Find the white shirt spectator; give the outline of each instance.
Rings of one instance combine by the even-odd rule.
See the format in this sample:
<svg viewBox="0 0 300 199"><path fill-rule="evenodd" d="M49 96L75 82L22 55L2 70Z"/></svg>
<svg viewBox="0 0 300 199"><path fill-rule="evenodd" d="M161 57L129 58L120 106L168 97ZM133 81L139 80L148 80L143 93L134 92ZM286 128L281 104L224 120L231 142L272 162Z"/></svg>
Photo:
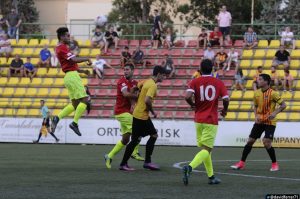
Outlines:
<svg viewBox="0 0 300 199"><path fill-rule="evenodd" d="M282 39L285 41L289 41L293 40L294 36L293 32L289 31L290 32L285 31L284 30L281 34Z"/></svg>
<svg viewBox="0 0 300 199"><path fill-rule="evenodd" d="M98 59L100 60L95 60L93 63L94 68L96 69L96 68L100 70L102 73L104 69L104 64L105 66L106 62L104 59Z"/></svg>
<svg viewBox="0 0 300 199"><path fill-rule="evenodd" d="M208 59L213 60L215 56L215 54L213 50L205 50L204 53L204 59Z"/></svg>
<svg viewBox="0 0 300 199"><path fill-rule="evenodd" d="M236 52L231 53L233 52L229 52L228 55L228 59L231 59L231 61L236 62L238 62L238 55L239 57L238 52L234 51Z"/></svg>
<svg viewBox="0 0 300 199"><path fill-rule="evenodd" d="M228 27L232 25L230 24L232 19L230 12L226 11L225 12L221 11L218 16L217 18L219 22L219 27Z"/></svg>
<svg viewBox="0 0 300 199"><path fill-rule="evenodd" d="M10 53L12 51L11 44L10 40L6 38L2 38L0 41L0 53Z"/></svg>

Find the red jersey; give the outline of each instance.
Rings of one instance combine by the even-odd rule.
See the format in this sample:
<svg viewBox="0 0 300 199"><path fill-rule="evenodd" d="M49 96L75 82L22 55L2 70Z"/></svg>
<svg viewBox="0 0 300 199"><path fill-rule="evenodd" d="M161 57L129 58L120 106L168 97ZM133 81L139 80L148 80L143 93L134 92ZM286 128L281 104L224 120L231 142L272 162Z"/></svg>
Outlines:
<svg viewBox="0 0 300 199"><path fill-rule="evenodd" d="M129 92L131 88L132 88L137 85L138 82L134 80L128 80L124 77L122 77L117 83L117 95L115 109L114 108L115 115L118 115L126 112L130 113L131 111L131 100L123 96L122 91L126 90L125 89Z"/></svg>
<svg viewBox="0 0 300 199"><path fill-rule="evenodd" d="M214 32L211 32L209 38L212 40L217 40L222 37L222 33L220 31L216 32L212 31Z"/></svg>
<svg viewBox="0 0 300 199"><path fill-rule="evenodd" d="M195 117L194 121L198 123L202 123L218 125L218 101L219 97L226 98L228 97L227 89L222 81L209 75L203 75L203 76L196 79L194 79L189 83L187 91L190 91L194 93L195 97L195 104L196 108L195 113Z"/></svg>
<svg viewBox="0 0 300 199"><path fill-rule="evenodd" d="M72 71L77 71L79 69L77 63L71 60L71 58L75 57L77 55L75 55L70 51L69 47L65 44L59 43L55 49L56 55L59 61L62 68L63 72Z"/></svg>

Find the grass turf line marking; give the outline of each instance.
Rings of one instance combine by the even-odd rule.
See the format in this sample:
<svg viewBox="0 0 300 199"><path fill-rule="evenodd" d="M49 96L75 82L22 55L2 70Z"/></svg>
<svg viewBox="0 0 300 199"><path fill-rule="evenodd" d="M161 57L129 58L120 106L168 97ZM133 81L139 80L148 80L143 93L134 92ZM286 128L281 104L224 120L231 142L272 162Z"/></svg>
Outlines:
<svg viewBox="0 0 300 199"><path fill-rule="evenodd" d="M215 172L213 173L223 175L236 176L247 177L254 178L271 179L281 180L292 181L299 181L300 183L300 179L296 178L289 178L277 177L265 176L253 175L243 174L231 173L219 172ZM175 168L182 169L182 167L180 165L189 163L191 161L186 161L182 162L174 163L173 166ZM206 173L206 171L194 170L193 171L193 172L204 173ZM221 160L217 161L219 162L221 162ZM283 160L279 160L282 162L283 162ZM224 163L226 161L225 159ZM217 162L216 161L212 161L215 162ZM262 161L264 160L259 160Z"/></svg>

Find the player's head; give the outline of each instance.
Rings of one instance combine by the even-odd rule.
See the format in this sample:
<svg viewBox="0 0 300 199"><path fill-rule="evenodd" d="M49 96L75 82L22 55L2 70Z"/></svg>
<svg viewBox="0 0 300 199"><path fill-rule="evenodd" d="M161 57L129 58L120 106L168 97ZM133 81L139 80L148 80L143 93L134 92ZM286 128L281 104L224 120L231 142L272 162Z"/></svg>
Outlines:
<svg viewBox="0 0 300 199"><path fill-rule="evenodd" d="M202 76L203 75L209 75L211 74L213 69L213 65L212 61L208 59L204 59L201 63L200 68Z"/></svg>
<svg viewBox="0 0 300 199"><path fill-rule="evenodd" d="M124 67L124 75L126 79L131 79L133 76L134 70L134 66L131 64L126 64Z"/></svg>
<svg viewBox="0 0 300 199"><path fill-rule="evenodd" d="M58 28L56 32L57 32L57 36L58 40L66 44L68 44L70 41L70 36L69 31L67 27L62 27Z"/></svg>
<svg viewBox="0 0 300 199"><path fill-rule="evenodd" d="M44 106L45 102L44 100L40 100L41 107L42 106Z"/></svg>
<svg viewBox="0 0 300 199"><path fill-rule="evenodd" d="M31 61L31 57L27 57L26 60L28 62L30 62Z"/></svg>
<svg viewBox="0 0 300 199"><path fill-rule="evenodd" d="M270 85L271 81L271 79L270 75L266 74L260 74L258 80L258 84L260 88L263 88Z"/></svg>
<svg viewBox="0 0 300 199"><path fill-rule="evenodd" d="M276 72L276 70L275 66L272 66L271 68L271 72L274 73Z"/></svg>
<svg viewBox="0 0 300 199"><path fill-rule="evenodd" d="M280 48L279 48L282 53L285 49L285 46L284 45L280 45Z"/></svg>
<svg viewBox="0 0 300 199"><path fill-rule="evenodd" d="M156 82L162 82L163 80L166 76L166 72L164 67L157 65L156 65L153 70L153 75L156 79Z"/></svg>

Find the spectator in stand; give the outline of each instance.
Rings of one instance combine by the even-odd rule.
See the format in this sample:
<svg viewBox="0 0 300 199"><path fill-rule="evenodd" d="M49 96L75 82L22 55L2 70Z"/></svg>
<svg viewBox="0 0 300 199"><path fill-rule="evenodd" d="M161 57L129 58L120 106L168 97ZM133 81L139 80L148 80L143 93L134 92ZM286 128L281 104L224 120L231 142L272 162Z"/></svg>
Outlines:
<svg viewBox="0 0 300 199"><path fill-rule="evenodd" d="M105 36L106 43L105 44L105 53L107 53L108 48L113 44L115 44L115 49L118 49L119 36L118 36L117 32L114 31L114 27L112 25L109 29L109 31L106 31Z"/></svg>
<svg viewBox="0 0 300 199"><path fill-rule="evenodd" d="M201 77L201 73L199 68L197 71L196 70L192 76L192 79L195 79Z"/></svg>
<svg viewBox="0 0 300 199"><path fill-rule="evenodd" d="M147 62L145 61L144 60L144 53L140 48L140 46L137 46L135 51L133 51L132 59L134 64L137 65L135 64L140 64L144 67L142 68L145 68Z"/></svg>
<svg viewBox="0 0 300 199"><path fill-rule="evenodd" d="M77 56L77 54L78 56L80 51L79 47L79 44L77 40L75 40L74 36L70 36L70 38L69 49L71 50L73 54Z"/></svg>
<svg viewBox="0 0 300 199"><path fill-rule="evenodd" d="M162 40L160 31L158 30L160 29L155 29L155 32L153 36L153 49L158 49L159 45L162 44Z"/></svg>
<svg viewBox="0 0 300 199"><path fill-rule="evenodd" d="M278 90L278 87L281 83L280 79L275 67L273 65L271 68L271 76L270 74L271 78L271 81L270 86L275 86L275 90Z"/></svg>
<svg viewBox="0 0 300 199"><path fill-rule="evenodd" d="M155 30L158 29L160 33L161 32L163 31L161 20L160 15L157 9L155 9L154 12L154 18L152 30L152 35L154 38Z"/></svg>
<svg viewBox="0 0 300 199"><path fill-rule="evenodd" d="M197 41L197 48L198 50L200 46L203 46L203 49L207 49L206 48L208 41L208 33L207 35L206 30L207 29L203 28L202 27L201 32L198 36Z"/></svg>
<svg viewBox="0 0 300 199"><path fill-rule="evenodd" d="M56 54L57 53L51 53L50 64L51 62L51 67L58 67L59 66L59 62L57 57Z"/></svg>
<svg viewBox="0 0 300 199"><path fill-rule="evenodd" d="M96 47L101 49L99 50L102 51L105 46L105 42L104 33L102 32L100 27L96 27L94 34L91 39L91 43L92 47Z"/></svg>
<svg viewBox="0 0 300 199"><path fill-rule="evenodd" d="M1 23L0 26L0 37L2 37L5 33L5 31L3 29Z"/></svg>
<svg viewBox="0 0 300 199"><path fill-rule="evenodd" d="M166 48L171 49L171 48L173 45L173 39L174 41L172 30L169 26L166 31L166 33L164 37L165 37L164 40L163 44Z"/></svg>
<svg viewBox="0 0 300 199"><path fill-rule="evenodd" d="M215 66L219 69L217 70L223 69L221 70L225 70L225 69L227 66L227 62L226 62L228 57L227 53L225 51L223 46L221 46L220 50L215 56Z"/></svg>
<svg viewBox="0 0 300 199"><path fill-rule="evenodd" d="M48 48L48 45L44 45L44 47L40 52L40 60L38 64L39 67L45 67L49 70L50 65L51 53Z"/></svg>
<svg viewBox="0 0 300 199"><path fill-rule="evenodd" d="M228 45L230 42L230 29L232 20L231 13L227 11L226 7L227 6L223 5L220 11L218 16L217 17L219 28L222 33L222 34L225 38L225 45Z"/></svg>
<svg viewBox="0 0 300 199"><path fill-rule="evenodd" d="M236 67L238 66L239 62L238 63L239 56L238 52L234 50L236 49L233 47L232 47L229 52L228 54L227 65L226 63L227 67L228 68L223 68L224 72L226 69L227 71L231 69L230 68L231 66Z"/></svg>
<svg viewBox="0 0 300 199"><path fill-rule="evenodd" d="M9 39L8 40L8 35L6 34L4 34L0 40L0 55L1 57L3 53L4 54L7 60L8 62L8 60L11 55L12 50L11 45L11 43Z"/></svg>
<svg viewBox="0 0 300 199"><path fill-rule="evenodd" d="M284 72L284 76L282 82L283 88L284 90L282 91L286 92L287 90L288 88L291 93L292 91L293 85L293 81L294 79L292 75L291 75L289 70L287 69L285 69Z"/></svg>
<svg viewBox="0 0 300 199"><path fill-rule="evenodd" d="M19 73L22 78L23 74L23 68L24 66L23 61L17 53L15 56L15 59L12 60L10 66L9 70L8 71L8 78L9 78L14 74L15 74Z"/></svg>
<svg viewBox="0 0 300 199"><path fill-rule="evenodd" d="M19 15L17 14L15 9L13 8L12 8L10 13L6 18L6 24L8 28L8 34L10 38L14 39L16 38L16 34L19 27L22 21Z"/></svg>
<svg viewBox="0 0 300 199"><path fill-rule="evenodd" d="M219 79L220 75L219 71L221 70L217 67L215 66L214 66L211 76L216 78Z"/></svg>
<svg viewBox="0 0 300 199"><path fill-rule="evenodd" d="M2 29L2 25L6 23L6 21L2 14L0 12L0 26Z"/></svg>
<svg viewBox="0 0 300 199"><path fill-rule="evenodd" d="M122 69L126 64L132 64L135 68L135 64L133 62L131 55L129 51L129 47L127 46L125 46L123 51L121 53L121 59L120 63L121 61L121 65Z"/></svg>
<svg viewBox="0 0 300 199"><path fill-rule="evenodd" d="M204 59L208 59L212 61L213 62L214 62L215 54L214 50L212 49L210 44L208 44L207 48L204 52L203 60Z"/></svg>
<svg viewBox="0 0 300 199"><path fill-rule="evenodd" d="M263 69L262 66L258 66L260 67L257 67L257 69L256 73L253 78L253 89L254 91L258 89L258 81L259 75L263 73Z"/></svg>
<svg viewBox="0 0 300 199"><path fill-rule="evenodd" d="M175 67L172 57L170 55L166 54L165 56L165 60L163 60L162 65L165 69L166 74L167 78L174 78L175 76L175 69L176 71Z"/></svg>
<svg viewBox="0 0 300 199"><path fill-rule="evenodd" d="M99 79L104 79L104 68L105 66L109 68L113 69L112 66L103 59L101 59L99 54L98 54L95 61L93 61L92 66L94 67L93 69L93 73L95 76L96 77L100 78L98 79L101 80Z"/></svg>
<svg viewBox="0 0 300 199"><path fill-rule="evenodd" d="M215 27L213 32L211 32L209 37L209 41L212 47L213 46L217 46L215 45L223 46L223 36L221 30L220 32L218 27Z"/></svg>
<svg viewBox="0 0 300 199"><path fill-rule="evenodd" d="M31 80L31 82L34 76L35 78L37 71L31 62L31 57L27 57L26 62L24 64L24 73L25 77L29 77Z"/></svg>
<svg viewBox="0 0 300 199"><path fill-rule="evenodd" d="M273 59L273 64L271 64L275 67L277 67L279 65L283 65L285 70L289 68L289 64L291 59L290 58L290 53L286 50L284 45L281 45L279 50L276 53L274 58Z"/></svg>
<svg viewBox="0 0 300 199"><path fill-rule="evenodd" d="M252 27L248 27L248 31L246 33L245 31L244 38L244 48L247 47L249 48L247 49L251 49L255 47L256 45L257 47L258 42L257 38L257 34L254 32Z"/></svg>
<svg viewBox="0 0 300 199"><path fill-rule="evenodd" d="M282 32L281 35L281 45L283 45L287 47L291 45L292 45L292 48L295 49L296 43L296 41L295 41L293 32L290 31L290 27L286 27L285 29L286 30Z"/></svg>
<svg viewBox="0 0 300 199"><path fill-rule="evenodd" d="M239 88L244 91L247 90L244 87L245 79L245 75L244 77L243 72L241 68L237 65L236 64L235 70L235 74L234 79L235 77L235 86L234 84L233 89L235 89L235 90Z"/></svg>

